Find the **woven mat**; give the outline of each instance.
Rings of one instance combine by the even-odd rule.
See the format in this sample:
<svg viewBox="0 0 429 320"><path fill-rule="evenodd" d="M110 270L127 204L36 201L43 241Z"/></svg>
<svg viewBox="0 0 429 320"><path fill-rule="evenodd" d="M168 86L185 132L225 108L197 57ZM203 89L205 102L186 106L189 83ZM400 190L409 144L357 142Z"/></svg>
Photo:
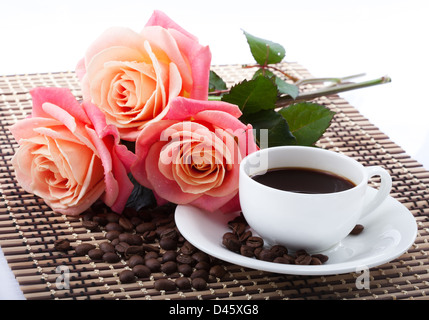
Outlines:
<svg viewBox="0 0 429 320"><path fill-rule="evenodd" d="M370 269L370 289L357 289L356 280L360 274L352 273L327 276L305 276L285 275L259 271L225 263L228 277L209 284L206 290L198 291L192 289L173 292L156 291L153 280L167 276L159 271L147 280L122 285L117 274L126 267L126 262L114 264L95 262L88 258L76 256L73 252L61 253L52 249L54 240L67 237L73 241L72 245L88 241L98 241L105 238L101 232L91 232L81 226L79 219L55 214L39 198L24 192L16 182L10 160L17 146L7 127L31 113L31 99L28 90L37 86L57 86L70 88L77 97L81 95L76 75L72 72L5 76L0 77L0 149L0 245L26 299L244 299L425 299L429 291L429 221L429 173L346 101L337 95L319 98L317 102L326 105L337 113L331 126L319 142L321 147L341 152L356 159L365 165L381 165L389 171L393 179L392 195L413 213L418 225L418 234L415 242L406 253L393 261ZM231 85L251 75L253 71L234 66L213 66L214 70ZM70 290L58 290L55 284L58 275L56 267L63 264L70 267ZM303 67L295 63L280 65L285 70L299 78L312 76Z"/></svg>

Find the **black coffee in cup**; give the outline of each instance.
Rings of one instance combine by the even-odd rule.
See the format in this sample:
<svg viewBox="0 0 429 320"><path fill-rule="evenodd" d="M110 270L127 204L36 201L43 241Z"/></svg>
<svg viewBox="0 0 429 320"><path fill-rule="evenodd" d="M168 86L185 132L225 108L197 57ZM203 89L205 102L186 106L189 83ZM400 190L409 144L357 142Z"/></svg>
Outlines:
<svg viewBox="0 0 429 320"><path fill-rule="evenodd" d="M314 194L340 192L355 187L354 183L346 178L340 176L330 172L307 168L288 167L284 168L277 168L268 170L266 173L258 175L252 176L252 179L262 184L276 189L299 193Z"/></svg>

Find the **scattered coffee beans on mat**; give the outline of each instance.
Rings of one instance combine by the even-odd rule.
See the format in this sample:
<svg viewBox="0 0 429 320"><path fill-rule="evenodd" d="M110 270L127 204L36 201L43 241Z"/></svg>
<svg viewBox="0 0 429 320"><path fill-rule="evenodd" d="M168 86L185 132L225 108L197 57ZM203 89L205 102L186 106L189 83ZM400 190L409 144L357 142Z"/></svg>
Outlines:
<svg viewBox="0 0 429 320"><path fill-rule="evenodd" d="M89 242L83 242L73 247L68 239L58 239L54 244L54 249L58 251L73 251L76 256L84 256L96 262L103 262L111 264L127 262L124 269L118 273L119 281L123 284L131 283L144 279L154 279L154 289L167 291L182 290L205 290L210 282L216 282L227 274L226 270L220 265L220 261L198 249L184 239L175 225L174 216L175 206L171 204L160 207L145 209L138 211L127 208L122 215L111 212L104 205L96 204L80 216L82 226L93 232L103 232L105 236L105 241Z"/></svg>

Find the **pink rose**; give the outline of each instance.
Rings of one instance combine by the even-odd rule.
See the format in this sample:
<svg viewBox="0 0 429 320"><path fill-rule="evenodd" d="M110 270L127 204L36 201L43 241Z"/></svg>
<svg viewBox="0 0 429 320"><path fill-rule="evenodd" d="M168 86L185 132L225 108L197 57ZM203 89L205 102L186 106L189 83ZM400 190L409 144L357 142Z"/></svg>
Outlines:
<svg viewBox="0 0 429 320"><path fill-rule="evenodd" d="M162 12L156 10L140 34L126 28L111 28L101 35L88 49L84 58L78 64L76 70L77 74L81 80L84 99L91 101L100 108L105 115L108 123L116 126L123 140L135 141L139 132L145 124L162 119L168 111L170 101L177 96L189 97L195 99L207 100L208 94L208 87L211 57L210 48L199 44L197 38L183 29Z"/></svg>
<svg viewBox="0 0 429 320"><path fill-rule="evenodd" d="M9 129L20 145L12 160L17 179L24 190L40 197L55 211L67 215L77 215L86 210L101 196L105 203L114 211L120 213L123 209L132 190L133 186L127 175L135 156L119 143L119 135L115 127L106 124L105 117L93 104L85 102L81 105L69 90L64 88L36 88L31 91L33 102L32 116L19 121Z"/></svg>
<svg viewBox="0 0 429 320"><path fill-rule="evenodd" d="M142 185L152 190L159 201L168 201L178 204L190 204L212 212L218 209L225 212L239 210L238 193L238 179L239 165L243 157L257 149L253 136L252 126L243 124L239 119L241 112L237 106L225 102L213 101L202 101L178 97L170 102L170 107L163 120L152 123L142 130L136 142L136 151L137 161L131 166L131 171L135 179Z"/></svg>

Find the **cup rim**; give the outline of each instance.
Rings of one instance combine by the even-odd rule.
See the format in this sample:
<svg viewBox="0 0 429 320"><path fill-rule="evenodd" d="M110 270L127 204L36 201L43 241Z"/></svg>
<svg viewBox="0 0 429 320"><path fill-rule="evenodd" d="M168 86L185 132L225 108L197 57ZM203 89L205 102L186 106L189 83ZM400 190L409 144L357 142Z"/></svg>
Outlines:
<svg viewBox="0 0 429 320"><path fill-rule="evenodd" d="M340 194L353 192L355 190L362 187L362 185L367 184L366 174L364 170L364 166L360 163L354 159L343 154L330 150L321 148L317 148L309 146L275 146L277 147L272 147L258 150L250 154L243 158L240 164L239 169L240 173L240 177L245 176L247 181L251 181L252 184L257 185L262 188L282 194L291 194L302 197L310 197L321 196L325 197L334 196ZM346 161L350 161L356 166L361 168L362 176L361 181L351 188L346 190L336 192L324 193L301 193L277 189L260 183L256 181L246 172L244 167L250 158L257 156L258 153L267 153L279 149L288 149L307 150L312 149L323 152L334 154L339 157L340 157ZM294 168L310 168L312 167L300 166L294 166ZM349 179L348 177L345 177L335 172L330 172L336 175ZM316 170L319 168L311 168Z"/></svg>

